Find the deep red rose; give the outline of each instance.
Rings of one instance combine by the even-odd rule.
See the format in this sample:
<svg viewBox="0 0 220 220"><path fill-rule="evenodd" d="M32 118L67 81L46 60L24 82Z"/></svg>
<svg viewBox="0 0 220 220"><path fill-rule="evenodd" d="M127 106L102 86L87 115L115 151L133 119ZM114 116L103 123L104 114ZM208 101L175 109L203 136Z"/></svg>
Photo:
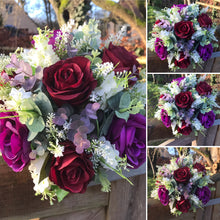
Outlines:
<svg viewBox="0 0 220 220"><path fill-rule="evenodd" d="M184 39L190 39L193 34L195 31L193 27L193 23L190 21L181 21L177 23L174 26L174 31L177 37Z"/></svg>
<svg viewBox="0 0 220 220"><path fill-rule="evenodd" d="M93 179L94 175L93 165L89 158L91 156L84 152L81 154L76 153L75 148L75 147L72 142L68 141L65 142L59 143L65 147L65 149L62 157L56 157L58 158L53 157L50 170L50 174L49 176L50 180L60 187L60 188L70 192L77 193L84 193L86 190L88 183Z"/></svg>
<svg viewBox="0 0 220 220"><path fill-rule="evenodd" d="M175 66L177 66L181 68L182 69L183 69L187 68L190 64L191 63L189 57L185 58L185 56L183 52L180 54L180 56L179 60L175 60Z"/></svg>
<svg viewBox="0 0 220 220"><path fill-rule="evenodd" d="M75 106L84 103L88 98L92 91L97 85L97 81L93 77L92 72L90 68L90 62L87 58L78 56L64 60L59 61L51 66L44 69L43 76L43 84L45 85L48 92L57 105L60 106L65 103Z"/></svg>
<svg viewBox="0 0 220 220"><path fill-rule="evenodd" d="M126 71L130 71L133 73L129 76L131 77L133 76L136 78L129 80L129 85L133 85L137 80L139 77L139 72L138 67L140 67L140 65L138 61L136 60L136 56L131 53L133 52L128 52L124 47L120 46L117 46L113 45L110 41L109 48L104 50L102 59L103 63L108 62L112 62L116 68L114 69L115 73L120 72ZM134 72L133 69L135 65L136 70Z"/></svg>
<svg viewBox="0 0 220 220"><path fill-rule="evenodd" d="M212 20L207 14L203 13L198 16L198 21L201 27L203 27L207 28L212 26Z"/></svg>
<svg viewBox="0 0 220 220"><path fill-rule="evenodd" d="M199 94L200 95L210 95L212 91L212 87L204 81L200 82L198 85L197 83L196 90Z"/></svg>
<svg viewBox="0 0 220 220"><path fill-rule="evenodd" d="M184 184L188 183L189 179L190 179L191 175L189 167L182 167L174 171L174 178L176 181L176 182L180 183L184 183Z"/></svg>
<svg viewBox="0 0 220 220"><path fill-rule="evenodd" d="M175 104L180 108L190 108L192 103L193 103L194 99L193 100L192 93L189 91L185 92L182 92L175 96Z"/></svg>
<svg viewBox="0 0 220 220"><path fill-rule="evenodd" d="M184 199L184 198L182 195L180 201L177 201L176 205L176 209L184 213L187 213L188 211L191 207L191 205L189 199Z"/></svg>
<svg viewBox="0 0 220 220"><path fill-rule="evenodd" d="M206 173L206 169L205 166L199 163L195 163L193 167L193 168L198 170L198 172L201 172Z"/></svg>
<svg viewBox="0 0 220 220"><path fill-rule="evenodd" d="M159 20L156 20L155 24L158 24L162 21L158 19Z"/></svg>
<svg viewBox="0 0 220 220"><path fill-rule="evenodd" d="M178 128L178 133L180 133L184 135L189 135L192 131L191 125L189 125L187 126L185 122L186 121L182 121L182 127L180 128Z"/></svg>

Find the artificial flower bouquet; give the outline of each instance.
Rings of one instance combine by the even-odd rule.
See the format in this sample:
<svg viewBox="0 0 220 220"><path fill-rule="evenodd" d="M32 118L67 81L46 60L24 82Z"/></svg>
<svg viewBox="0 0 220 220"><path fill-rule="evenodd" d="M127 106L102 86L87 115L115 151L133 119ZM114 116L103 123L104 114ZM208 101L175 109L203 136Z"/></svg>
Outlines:
<svg viewBox="0 0 220 220"><path fill-rule="evenodd" d="M198 132L202 132L210 127L214 124L216 115L219 113L219 110L213 110L214 107L218 108L220 107L215 100L217 95L217 91L214 91L210 85L205 81L206 75L197 78L195 74L186 74L186 76L175 79L173 79L171 83L167 84L160 89L160 96L158 105L158 109L155 114L155 117L163 123L167 128L172 126L172 131L174 135L178 137L184 135L189 135L193 130L196 136Z"/></svg>
<svg viewBox="0 0 220 220"><path fill-rule="evenodd" d="M149 46L150 50L154 51L161 60L167 59L169 68L173 71L186 68L192 63L194 69L197 63L199 66L210 58L213 52L213 48L218 46L212 42L217 40L215 36L216 25L214 25L211 18L207 14L208 8L200 10L199 5L195 4L185 5L179 4L181 5L174 5L170 8L166 8L156 12L156 21L153 27L152 33L152 37L149 41Z"/></svg>
<svg viewBox="0 0 220 220"><path fill-rule="evenodd" d="M184 155L178 158L173 158L170 160L170 164L166 164L162 166L158 166L155 189L152 191L151 196L152 198L157 199L165 206L169 205L171 213L177 216L192 210L195 212L198 207L202 207L210 200L211 196L211 190L215 190L214 187L210 187L207 185L213 183L210 178L210 176L204 165L196 161L194 161L192 155L184 156Z"/></svg>
<svg viewBox="0 0 220 220"><path fill-rule="evenodd" d="M144 75L145 71L140 69L140 65L133 54L122 47L118 45L124 33L124 28L115 35L112 35L103 43L97 21L91 19L88 23L71 30L75 23L71 21L59 30L52 31L47 29L39 31L38 35L33 36L33 48L26 50L19 48L11 56L0 55L0 108L0 151L4 160L13 171L20 172L28 165L34 184L35 195L42 195L42 199L49 199L52 204L56 196L59 202L69 193L84 193L89 183L94 180L102 184L102 191L110 192L110 184L106 171L111 170L130 182L121 171L140 167L146 161L146 136L145 97L146 89Z"/></svg>

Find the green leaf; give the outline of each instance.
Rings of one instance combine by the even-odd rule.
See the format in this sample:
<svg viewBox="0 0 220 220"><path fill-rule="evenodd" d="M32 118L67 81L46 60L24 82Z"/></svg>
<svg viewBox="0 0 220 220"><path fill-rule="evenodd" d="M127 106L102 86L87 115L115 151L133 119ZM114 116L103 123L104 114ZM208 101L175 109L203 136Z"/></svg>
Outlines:
<svg viewBox="0 0 220 220"><path fill-rule="evenodd" d="M52 186L53 192L54 190L57 196L58 202L60 202L70 193L66 191L62 189L61 189L56 185L54 185Z"/></svg>
<svg viewBox="0 0 220 220"><path fill-rule="evenodd" d="M40 172L39 183L47 177L48 177L48 174L46 172L46 167L48 163L50 156L48 152L46 152L45 159L41 168Z"/></svg>
<svg viewBox="0 0 220 220"><path fill-rule="evenodd" d="M105 137L107 135L108 131L113 119L114 115L114 111L113 110L109 116L108 116L101 129L100 136L104 135Z"/></svg>
<svg viewBox="0 0 220 220"><path fill-rule="evenodd" d="M39 92L35 97L34 101L39 108L43 116L46 118L48 114L53 112L53 108L50 101L46 95L42 92Z"/></svg>
<svg viewBox="0 0 220 220"><path fill-rule="evenodd" d="M31 141L37 136L38 132L33 132L29 130L28 141Z"/></svg>
<svg viewBox="0 0 220 220"><path fill-rule="evenodd" d="M117 111L115 111L116 116L119 118L126 120L126 123L128 119L130 114L129 113L128 111L121 113Z"/></svg>
<svg viewBox="0 0 220 220"><path fill-rule="evenodd" d="M108 99L107 102L109 106L112 110L118 110L119 109L119 105L121 97L123 94L122 90L121 92L120 92L113 96Z"/></svg>
<svg viewBox="0 0 220 220"><path fill-rule="evenodd" d="M130 104L131 100L130 94L127 92L125 94L124 92L120 99L119 108L121 109L128 108Z"/></svg>
<svg viewBox="0 0 220 220"><path fill-rule="evenodd" d="M29 120L25 123L28 128L31 132L33 132L37 133L43 131L43 130L45 127L45 123L42 117L41 116L37 118L35 118L33 119L33 118ZM33 122L31 121L33 120Z"/></svg>

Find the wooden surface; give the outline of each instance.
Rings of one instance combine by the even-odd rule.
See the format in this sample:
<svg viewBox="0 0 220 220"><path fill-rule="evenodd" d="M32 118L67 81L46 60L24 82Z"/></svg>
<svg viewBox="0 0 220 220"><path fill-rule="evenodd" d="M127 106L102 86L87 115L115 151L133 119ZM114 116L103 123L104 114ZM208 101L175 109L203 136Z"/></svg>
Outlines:
<svg viewBox="0 0 220 220"><path fill-rule="evenodd" d="M68 220L72 219L81 220L111 220L145 220L146 194L146 183L145 181L146 175L141 175L130 178L134 185L132 187L126 180L119 180L112 182L112 189L110 193L104 193L100 191L101 187L100 185L90 186L84 194L70 194L60 203L56 203L51 207L48 201L41 201L39 196L34 196L33 183L27 168L22 173L16 173L11 170L0 157L0 174L1 178L0 185L0 220L24 220L28 219L53 220Z"/></svg>

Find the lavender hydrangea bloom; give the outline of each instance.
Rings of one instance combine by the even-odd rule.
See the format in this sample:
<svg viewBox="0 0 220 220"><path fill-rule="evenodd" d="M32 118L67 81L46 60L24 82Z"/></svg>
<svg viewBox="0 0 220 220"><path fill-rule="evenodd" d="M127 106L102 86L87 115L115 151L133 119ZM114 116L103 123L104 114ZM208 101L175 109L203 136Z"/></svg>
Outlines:
<svg viewBox="0 0 220 220"><path fill-rule="evenodd" d="M169 204L169 191L164 187L166 186L160 186L158 190L158 196L162 204L165 206Z"/></svg>
<svg viewBox="0 0 220 220"><path fill-rule="evenodd" d="M203 204L205 204L210 200L211 196L211 192L207 186L205 186L201 188L197 188L196 193L197 197L198 195L199 200L201 200Z"/></svg>
<svg viewBox="0 0 220 220"><path fill-rule="evenodd" d="M162 122L167 128L171 126L171 123L170 116L168 116L167 111L163 109L161 111L161 120Z"/></svg>
<svg viewBox="0 0 220 220"><path fill-rule="evenodd" d="M165 60L167 57L167 49L164 45L163 42L160 38L156 38L155 45L155 50L158 56L161 60Z"/></svg>
<svg viewBox="0 0 220 220"><path fill-rule="evenodd" d="M13 117L15 118L10 118L0 119L0 149L3 158L8 165L8 166L12 168L14 172L21 172L23 169L29 162L30 161L29 154L31 151L30 142L27 141L29 131L28 130L26 126L26 125L21 124L18 117ZM8 113L0 113L0 117L8 117L16 115L16 113L10 113L12 112Z"/></svg>
<svg viewBox="0 0 220 220"><path fill-rule="evenodd" d="M212 126L215 120L215 115L213 111L209 111L211 112L208 112L204 114L199 113L198 118L202 125L206 128L208 128Z"/></svg>
<svg viewBox="0 0 220 220"><path fill-rule="evenodd" d="M197 49L198 52L203 61L207 61L211 56L213 52L213 49L212 44L210 44L203 46L199 45Z"/></svg>
<svg viewBox="0 0 220 220"><path fill-rule="evenodd" d="M129 164L133 166L133 168L137 168L143 164L146 160L146 119L144 115L138 114L133 115L131 114L127 122L123 119L120 119L116 117L113 120L109 129L106 139L110 141L112 143L110 144L115 144L116 149L120 152L120 157L127 155L127 160Z"/></svg>

